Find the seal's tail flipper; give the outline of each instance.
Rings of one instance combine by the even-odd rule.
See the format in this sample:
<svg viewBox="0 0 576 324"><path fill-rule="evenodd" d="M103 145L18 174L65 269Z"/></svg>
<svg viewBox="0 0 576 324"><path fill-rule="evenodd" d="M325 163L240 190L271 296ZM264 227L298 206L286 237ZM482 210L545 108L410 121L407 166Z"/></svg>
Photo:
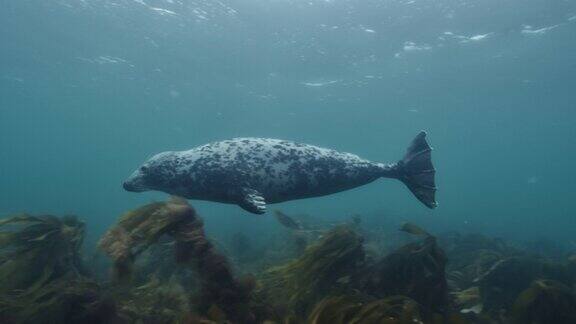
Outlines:
<svg viewBox="0 0 576 324"><path fill-rule="evenodd" d="M432 164L431 155L432 149L426 141L426 132L421 131L412 142L403 159L397 163L399 174L399 178L423 204L430 208L434 208L438 205L435 199L436 186L435 185L435 170Z"/></svg>

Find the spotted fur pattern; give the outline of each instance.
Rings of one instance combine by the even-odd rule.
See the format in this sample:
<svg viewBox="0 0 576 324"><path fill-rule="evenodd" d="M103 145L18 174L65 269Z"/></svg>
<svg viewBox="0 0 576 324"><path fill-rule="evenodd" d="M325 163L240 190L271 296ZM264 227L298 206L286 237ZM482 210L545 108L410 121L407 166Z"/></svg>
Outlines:
<svg viewBox="0 0 576 324"><path fill-rule="evenodd" d="M352 154L338 152L334 150L284 140L257 138L238 138L204 145L187 151L161 153L152 158L133 174L127 183L131 184L133 191L158 190L192 199L208 200L229 203L238 203L245 196L251 194L263 197L266 202L271 203L331 194L366 184L389 174L394 166L370 162Z"/></svg>

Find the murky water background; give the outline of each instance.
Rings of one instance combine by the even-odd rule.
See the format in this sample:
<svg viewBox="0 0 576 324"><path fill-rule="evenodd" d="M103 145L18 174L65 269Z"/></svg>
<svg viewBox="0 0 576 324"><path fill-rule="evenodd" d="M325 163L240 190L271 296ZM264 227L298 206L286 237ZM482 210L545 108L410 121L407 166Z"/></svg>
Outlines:
<svg viewBox="0 0 576 324"><path fill-rule="evenodd" d="M437 231L453 229L475 231L523 239L541 237L570 241L575 229L574 204L576 128L575 89L576 55L576 4L572 1L426 1L298 1L181 1L173 0L159 1L64 1L4 0L0 7L0 213L4 215L24 211L34 213L77 214L87 221L91 235L98 236L125 210L163 196L155 193L135 194L122 191L121 182L135 167L152 154L166 150L185 149L211 141L240 136L278 137L344 150L376 161L389 162L399 159L413 136L421 129L428 130L438 174L440 208L429 212L398 182L384 180L334 196L292 202L274 206L292 214L307 213L337 219L359 214L388 222L411 220ZM239 229L255 235L278 228L272 217L250 215L234 206L193 202L216 237L223 237Z"/></svg>

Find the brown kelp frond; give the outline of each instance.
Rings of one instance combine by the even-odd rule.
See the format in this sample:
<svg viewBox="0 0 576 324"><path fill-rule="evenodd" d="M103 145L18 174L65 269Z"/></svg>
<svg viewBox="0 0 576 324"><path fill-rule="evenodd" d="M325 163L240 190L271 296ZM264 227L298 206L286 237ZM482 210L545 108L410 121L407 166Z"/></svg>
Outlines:
<svg viewBox="0 0 576 324"><path fill-rule="evenodd" d="M15 289L28 289L34 286L42 286L45 282L62 276L70 272L76 274L81 272L79 250L85 236L85 224L72 215L60 218L51 215L39 216L33 216L24 214L5 219L0 222L0 294Z"/></svg>
<svg viewBox="0 0 576 324"><path fill-rule="evenodd" d="M300 275L298 276L302 284L310 287L316 284L321 284L322 280L338 279L342 275L346 273L348 269L361 262L364 256L362 245L363 240L362 237L348 227L342 226L335 229L329 232L317 243L308 248L299 260L287 269L291 268Z"/></svg>
<svg viewBox="0 0 576 324"><path fill-rule="evenodd" d="M190 220L182 224L174 234L176 241L176 258L182 261L190 260L201 281L201 288L198 307L201 313L210 315L219 314L215 320L221 322L225 319L235 323L252 323L255 319L249 307L249 296L251 285L245 286L234 277L231 266L225 256L219 253L208 239L204 231L203 223L195 212Z"/></svg>
<svg viewBox="0 0 576 324"><path fill-rule="evenodd" d="M477 282L482 298L485 310L490 313L499 313L503 310L510 310L517 296L535 280L544 279L551 279L565 284L570 286L574 284L574 279L569 269L564 264L558 263L548 260L525 257L513 257L495 263Z"/></svg>
<svg viewBox="0 0 576 324"><path fill-rule="evenodd" d="M373 266L372 271L366 275L365 290L370 294L377 297L381 297L393 295L400 295L407 296L417 301L428 311L443 313L446 309L448 301L448 289L445 274L447 259L442 249L438 245L435 238L428 233L423 240L407 244L390 254ZM415 233L427 233L423 230L418 229Z"/></svg>
<svg viewBox="0 0 576 324"><path fill-rule="evenodd" d="M262 287L261 291L273 304L284 305L289 309L294 309L298 313L302 314L319 299L332 290L345 285L355 273L356 269L364 260L364 252L362 246L362 237L347 226L339 226L329 232L318 242L308 247L301 257L282 266L272 268L266 271L261 277Z"/></svg>
<svg viewBox="0 0 576 324"><path fill-rule="evenodd" d="M371 323L396 324L404 324L423 323L420 307L417 303L409 298L402 296L391 296L383 299L367 302L362 302L346 297L329 297L319 302L315 307L307 321L308 324L367 324Z"/></svg>
<svg viewBox="0 0 576 324"><path fill-rule="evenodd" d="M498 262L513 256L518 256L523 254L523 252L509 245L504 241L500 239L487 237L483 235L475 234L466 234L450 233L439 238L439 243L445 251L450 261L447 266L447 272L450 279L450 284L458 289L465 289L477 285L477 281L481 278Z"/></svg>
<svg viewBox="0 0 576 324"><path fill-rule="evenodd" d="M193 218L193 210L184 201L174 199L167 202L159 202L146 205L122 215L117 224L106 232L99 242L98 246L115 262L115 267L116 273L120 278L124 277L130 273L133 265L134 259L151 245L157 242L162 235L175 235L182 223L189 221Z"/></svg>
<svg viewBox="0 0 576 324"><path fill-rule="evenodd" d="M159 280L153 276L149 281L141 285L133 287L129 290L117 289L113 295L117 303L118 315L134 323L184 323L191 312L191 308L186 291L176 280L172 280L165 282Z"/></svg>
<svg viewBox="0 0 576 324"><path fill-rule="evenodd" d="M346 296L332 296L323 299L315 305L313 310L306 321L309 324L340 324L349 323L352 318L359 312L363 305L361 302L353 298Z"/></svg>
<svg viewBox="0 0 576 324"><path fill-rule="evenodd" d="M97 284L81 277L75 278L64 277L49 282L42 286L15 293L0 296L0 319L7 323L109 323L115 316L115 307L111 301L103 297L103 293Z"/></svg>
<svg viewBox="0 0 576 324"><path fill-rule="evenodd" d="M185 200L174 198L167 202L153 203L129 212L123 215L115 227L109 230L100 241L99 246L114 260L116 271L121 277L127 275L131 270L136 257L158 241L161 236L166 235L172 239L174 243L176 261L183 265L192 266L200 279L201 289L198 308L201 314L205 314L210 309L221 309L228 320L239 323L250 322L252 318L247 306L248 298L248 293L234 277L230 266L224 255L218 253L205 234L202 221L195 211Z"/></svg>
<svg viewBox="0 0 576 324"><path fill-rule="evenodd" d="M1 234L0 255L0 321L19 323L94 323L105 322L113 316L113 305L101 298L99 287L93 282L82 277L79 250L84 238L85 225L74 216L57 217L48 215L43 216L20 215L0 221Z"/></svg>
<svg viewBox="0 0 576 324"><path fill-rule="evenodd" d="M559 282L552 280L535 280L528 288L519 294L514 303L512 309L512 315L513 323L517 324L530 323L536 323L540 324L549 323L561 324L576 323L576 295L571 288Z"/></svg>
<svg viewBox="0 0 576 324"><path fill-rule="evenodd" d="M401 296L391 296L384 299L371 302L362 307L358 314L348 323L352 324L373 323L391 323L405 324L412 323L423 323L419 305L413 300L407 297Z"/></svg>
<svg viewBox="0 0 576 324"><path fill-rule="evenodd" d="M77 248L83 242L85 228L84 223L80 221L74 216L67 216L60 218L51 215L35 216L24 214L4 219L0 221L0 227L2 230L0 233L0 248L12 248L14 253L21 253L47 244L62 243L58 241L64 240L66 245L72 248Z"/></svg>
<svg viewBox="0 0 576 324"><path fill-rule="evenodd" d="M431 236L429 233L420 227L412 223L408 222L406 222L401 226L400 230L410 234L424 236L428 237Z"/></svg>
<svg viewBox="0 0 576 324"><path fill-rule="evenodd" d="M278 210L277 209L274 213L276 218L280 224L289 229L294 230L301 230L302 226L299 221L296 220L282 212Z"/></svg>
<svg viewBox="0 0 576 324"><path fill-rule="evenodd" d="M451 294L453 297L455 304L461 308L469 308L481 304L481 299L480 292L479 288L474 286L464 290L452 292Z"/></svg>
<svg viewBox="0 0 576 324"><path fill-rule="evenodd" d="M170 202L160 202L149 204L132 211L130 211L122 215L116 226L111 230L116 232L105 236L100 242L100 247L113 254L118 252L109 247L109 243L114 245L115 238L114 234L127 236L121 239L139 250L145 249L148 245L156 243L160 236L168 233L177 226L179 222L186 218L187 214L179 211L180 202L168 201Z"/></svg>

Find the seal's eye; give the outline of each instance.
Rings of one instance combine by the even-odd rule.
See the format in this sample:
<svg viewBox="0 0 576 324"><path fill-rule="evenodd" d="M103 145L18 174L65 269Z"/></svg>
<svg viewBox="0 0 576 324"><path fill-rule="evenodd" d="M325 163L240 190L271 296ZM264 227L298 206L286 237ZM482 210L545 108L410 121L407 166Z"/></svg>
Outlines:
<svg viewBox="0 0 576 324"><path fill-rule="evenodd" d="M149 168L146 166L142 166L140 169L141 172L147 172Z"/></svg>

